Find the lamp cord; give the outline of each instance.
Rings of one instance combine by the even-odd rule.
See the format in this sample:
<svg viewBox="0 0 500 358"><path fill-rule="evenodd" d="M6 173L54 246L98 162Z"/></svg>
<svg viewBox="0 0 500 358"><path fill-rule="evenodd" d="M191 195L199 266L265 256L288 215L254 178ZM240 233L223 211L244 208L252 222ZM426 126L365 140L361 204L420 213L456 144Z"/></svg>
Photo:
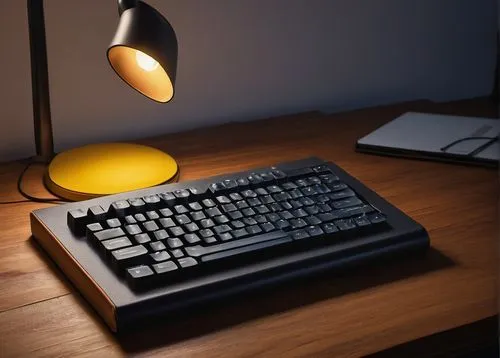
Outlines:
<svg viewBox="0 0 500 358"><path fill-rule="evenodd" d="M29 202L48 203L52 203L57 204L69 202L68 200L63 199L54 197L52 198L41 198L33 196L25 192L22 186L23 179L26 173L31 166L35 163L31 161L23 168L20 174L17 181L17 190L19 194L25 198L24 200L19 200L0 202L0 205L7 204L12 204Z"/></svg>

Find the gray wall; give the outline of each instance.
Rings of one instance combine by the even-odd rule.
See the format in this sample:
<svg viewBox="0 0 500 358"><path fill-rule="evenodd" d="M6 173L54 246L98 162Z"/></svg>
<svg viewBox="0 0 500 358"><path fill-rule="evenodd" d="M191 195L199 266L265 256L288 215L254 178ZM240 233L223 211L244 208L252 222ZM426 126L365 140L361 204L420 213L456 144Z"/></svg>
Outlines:
<svg viewBox="0 0 500 358"><path fill-rule="evenodd" d="M314 109L331 111L420 98L448 100L487 95L492 89L495 60L495 35L497 28L496 0L207 0L147 1L166 15L176 30L179 42L179 63L175 101L165 105L153 103L123 84L109 67L105 58L105 51L118 21L115 1L91 0L83 1L45 0L53 121L56 149L60 150L91 142L132 139L235 120L247 120L264 116ZM34 155L27 26L24 0L0 0L0 47L2 51L0 74L0 161Z"/></svg>

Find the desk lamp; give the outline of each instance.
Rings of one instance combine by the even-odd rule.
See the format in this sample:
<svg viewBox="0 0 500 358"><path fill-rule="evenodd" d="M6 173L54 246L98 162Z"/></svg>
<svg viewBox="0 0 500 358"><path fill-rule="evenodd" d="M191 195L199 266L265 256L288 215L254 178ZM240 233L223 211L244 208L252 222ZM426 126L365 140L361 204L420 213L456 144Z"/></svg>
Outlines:
<svg viewBox="0 0 500 358"><path fill-rule="evenodd" d="M50 107L47 56L43 4L43 0L27 0L30 44L34 123L37 161L48 164L44 179L46 187L55 195L70 200L83 200L105 195L148 187L164 183L175 178L178 171L177 163L171 156L157 149L141 145L122 143L93 144L69 150L55 155L54 151ZM112 68L121 79L140 93L156 102L163 103L169 102L173 97L176 72L178 47L175 32L167 20L156 10L142 1L126 0L118 0L118 10L120 19L116 33L107 51L107 58Z"/></svg>

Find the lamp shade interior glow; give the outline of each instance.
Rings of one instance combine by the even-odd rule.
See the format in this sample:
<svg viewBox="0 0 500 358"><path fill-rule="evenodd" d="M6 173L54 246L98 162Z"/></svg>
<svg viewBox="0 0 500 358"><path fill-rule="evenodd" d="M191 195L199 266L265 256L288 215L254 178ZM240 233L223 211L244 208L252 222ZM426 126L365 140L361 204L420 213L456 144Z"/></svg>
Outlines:
<svg viewBox="0 0 500 358"><path fill-rule="evenodd" d="M154 70L159 66L158 62L148 55L138 50L136 50L136 60L138 65L144 70L149 72Z"/></svg>
<svg viewBox="0 0 500 358"><path fill-rule="evenodd" d="M138 50L124 46L116 46L109 49L108 56L111 65L115 71L122 79L139 92L152 99L159 102L167 102L172 98L174 93L173 84L166 71L157 61L148 55Z"/></svg>

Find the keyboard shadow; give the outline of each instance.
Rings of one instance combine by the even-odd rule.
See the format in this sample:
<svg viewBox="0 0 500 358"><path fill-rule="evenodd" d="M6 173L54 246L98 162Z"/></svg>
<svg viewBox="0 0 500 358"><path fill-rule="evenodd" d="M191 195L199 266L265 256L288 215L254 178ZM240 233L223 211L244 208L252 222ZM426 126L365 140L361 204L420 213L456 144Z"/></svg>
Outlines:
<svg viewBox="0 0 500 358"><path fill-rule="evenodd" d="M329 272L312 278L296 280L277 286L218 301L214 303L176 315L154 321L149 320L146 326L134 327L135 331L122 333L114 336L116 340L127 354L132 354L158 347L172 345L193 338L228 328L262 317L276 314L332 298L420 275L452 267L456 264L451 259L435 249L431 248L423 255L398 257L394 259L385 259L384 264L371 263L341 272Z"/></svg>

